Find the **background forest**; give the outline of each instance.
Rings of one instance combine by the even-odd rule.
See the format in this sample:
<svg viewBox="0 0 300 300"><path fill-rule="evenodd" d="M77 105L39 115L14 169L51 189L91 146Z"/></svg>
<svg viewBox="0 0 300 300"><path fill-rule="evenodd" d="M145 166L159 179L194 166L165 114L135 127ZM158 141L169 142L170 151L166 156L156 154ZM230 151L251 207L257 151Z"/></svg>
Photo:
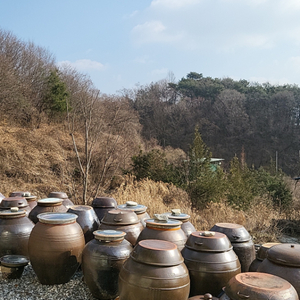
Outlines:
<svg viewBox="0 0 300 300"><path fill-rule="evenodd" d="M204 77L202 73L191 72L177 82L170 73L169 78L143 86L138 85L133 89L124 89L116 95L107 95L98 90L88 76L67 65L58 67L52 54L45 49L30 42L24 42L11 33L0 29L0 191L5 195L14 190L29 190L42 198L55 189L67 192L74 202L88 204L96 195L109 194L116 196L121 201L132 200L150 205L159 199L163 205L162 210L178 205L185 208L199 225L199 230L208 225L199 217L201 210L215 214L210 221L236 221L233 216L238 217L240 223L246 222L255 212L260 213L252 227L261 230L266 227L274 229L274 219L298 219L292 176L298 176L300 148L299 142L300 110L300 88L295 85L274 86L268 83L260 84L228 78L216 78ZM212 156L224 159L223 166L213 171L210 162ZM216 218L216 211L224 213L220 218ZM141 195L139 190L144 188L148 185ZM155 188L161 191L153 194ZM261 212L267 212L268 217Z"/></svg>

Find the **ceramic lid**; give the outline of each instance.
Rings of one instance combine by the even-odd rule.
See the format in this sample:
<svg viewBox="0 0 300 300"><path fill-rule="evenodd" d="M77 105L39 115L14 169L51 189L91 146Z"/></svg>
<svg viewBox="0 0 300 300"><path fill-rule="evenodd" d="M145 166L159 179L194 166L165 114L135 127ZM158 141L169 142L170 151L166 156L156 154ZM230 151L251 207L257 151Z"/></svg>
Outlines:
<svg viewBox="0 0 300 300"><path fill-rule="evenodd" d="M214 231L224 233L229 239L232 243L235 242L235 243L242 242L246 242L252 239L249 233L245 228L245 227L239 224L231 223L216 223L210 230L210 231Z"/></svg>
<svg viewBox="0 0 300 300"><path fill-rule="evenodd" d="M9 196L10 197L22 197L26 198L27 202L29 200L34 200L38 197L36 196L31 195L31 193L27 191L14 191L16 192L11 192Z"/></svg>
<svg viewBox="0 0 300 300"><path fill-rule="evenodd" d="M78 217L76 214L68 213L61 213L49 212L47 213L42 213L37 215L37 217L39 220L39 222L49 224L67 224L75 222Z"/></svg>
<svg viewBox="0 0 300 300"><path fill-rule="evenodd" d="M79 211L79 212L82 211L86 211L94 209L90 206L86 205L74 205L70 207L69 206L68 212L76 211L74 212Z"/></svg>
<svg viewBox="0 0 300 300"><path fill-rule="evenodd" d="M19 255L6 255L0 258L1 265L8 267L18 267L25 266L29 263L29 259L25 256Z"/></svg>
<svg viewBox="0 0 300 300"><path fill-rule="evenodd" d="M1 204L0 202L0 207L3 208L17 207L21 208L29 206L27 200L23 197L9 197L7 198L2 199Z"/></svg>
<svg viewBox="0 0 300 300"><path fill-rule="evenodd" d="M38 205L46 206L50 205L49 206L57 204L56 205L62 204L63 200L64 199L56 198L45 198L43 199L39 199L37 202Z"/></svg>
<svg viewBox="0 0 300 300"><path fill-rule="evenodd" d="M280 300L284 299L297 300L298 298L297 293L294 287L287 281L277 276L265 273L253 272L248 272L244 273L240 273L231 278L227 284L225 288L225 292L228 297L233 300L249 299L274 300Z"/></svg>
<svg viewBox="0 0 300 300"><path fill-rule="evenodd" d="M190 300L217 300L220 298L214 297L210 294L206 293L208 294L202 295L198 295L187 299Z"/></svg>
<svg viewBox="0 0 300 300"><path fill-rule="evenodd" d="M13 218L17 218L21 217L26 216L26 211L18 208L19 207L11 207L11 208L6 210L0 211L0 218L6 218L4 219Z"/></svg>
<svg viewBox="0 0 300 300"><path fill-rule="evenodd" d="M139 223L140 221L134 211L117 209L113 209L109 211L107 211L107 212L103 218L101 222L101 223L105 224L114 225L129 225Z"/></svg>
<svg viewBox="0 0 300 300"><path fill-rule="evenodd" d="M276 245L267 250L267 258L271 261L277 264L288 266L296 267L300 267L300 245L298 244L288 244L282 244Z"/></svg>
<svg viewBox="0 0 300 300"><path fill-rule="evenodd" d="M177 247L177 245L171 242L162 240L149 239L147 240L143 240L139 242L135 247L131 254L131 258L137 261L145 264L163 266L172 266L177 265L183 263L184 260L180 252Z"/></svg>
<svg viewBox="0 0 300 300"><path fill-rule="evenodd" d="M266 244L262 244L259 248L257 254L257 259L262 261L264 259L267 257L267 251L272 247L276 245L282 244L280 243L264 243Z"/></svg>
<svg viewBox="0 0 300 300"><path fill-rule="evenodd" d="M103 241L108 241L106 242L113 241L119 241L123 240L126 234L126 233L122 231L110 230L98 230L93 232L95 239Z"/></svg>
<svg viewBox="0 0 300 300"><path fill-rule="evenodd" d="M138 204L135 202L131 201L127 201L126 204L122 204L117 206L119 209L128 210L134 211L135 213L140 214L146 211L147 209L148 208L144 205Z"/></svg>
<svg viewBox="0 0 300 300"><path fill-rule="evenodd" d="M180 209L172 209L171 212L165 213L168 217L168 218L173 219L184 221L188 220L190 217L190 215L182 213Z"/></svg>
<svg viewBox="0 0 300 300"><path fill-rule="evenodd" d="M232 247L231 243L226 235L218 232L206 231L197 231L192 233L191 233L188 238L185 247L186 247L190 249L202 252L223 252L228 251L232 249Z"/></svg>
<svg viewBox="0 0 300 300"><path fill-rule="evenodd" d="M146 227L150 227L166 229L177 228L181 228L181 226L182 222L178 220L172 220L168 219L164 220L152 219L145 219Z"/></svg>
<svg viewBox="0 0 300 300"><path fill-rule="evenodd" d="M55 198L64 199L68 199L68 197L66 193L64 192L50 192L48 196L48 198Z"/></svg>
<svg viewBox="0 0 300 300"><path fill-rule="evenodd" d="M117 206L117 202L114 198L108 197L96 197L92 202L92 207L110 208L116 208Z"/></svg>

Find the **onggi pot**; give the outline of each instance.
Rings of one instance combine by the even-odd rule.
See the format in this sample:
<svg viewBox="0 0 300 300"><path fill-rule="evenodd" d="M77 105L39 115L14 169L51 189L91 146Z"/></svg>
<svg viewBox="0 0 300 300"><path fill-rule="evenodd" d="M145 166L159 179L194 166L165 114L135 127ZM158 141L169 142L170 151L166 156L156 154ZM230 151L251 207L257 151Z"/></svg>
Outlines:
<svg viewBox="0 0 300 300"><path fill-rule="evenodd" d="M97 198L93 199L92 204L91 206L93 207L97 215L100 222L102 222L102 220L106 213L111 210L117 208L117 202L114 198L108 197L95 197Z"/></svg>
<svg viewBox="0 0 300 300"><path fill-rule="evenodd" d="M31 193L27 191L15 191L10 193L9 197L23 197L27 200L28 204L29 205L32 210L37 204L36 200L37 196L31 195Z"/></svg>
<svg viewBox="0 0 300 300"><path fill-rule="evenodd" d="M28 203L25 197L15 196L17 197L9 197L2 199L1 203L0 204L0 209L3 210L8 210L13 207L18 207L18 208L26 211L26 213L27 217L31 210L31 208Z"/></svg>
<svg viewBox="0 0 300 300"><path fill-rule="evenodd" d="M119 275L119 300L173 300L177 299L184 300L188 299L190 287L190 281L188 271L183 261L183 257L175 244L171 242L160 240L154 240L153 239L140 241L136 246L130 256L123 265Z"/></svg>
<svg viewBox="0 0 300 300"><path fill-rule="evenodd" d="M68 282L75 273L81 262L82 252L85 245L84 235L80 226L76 221L77 215L69 213L45 213L38 215L39 222L34 227L30 235L28 247L31 264L33 269L37 276L40 283L48 285L61 284Z"/></svg>
<svg viewBox="0 0 300 300"><path fill-rule="evenodd" d="M84 277L84 280L94 297L100 299L113 299L118 296L118 277L123 264L129 256L133 249L132 245L128 241L124 239L125 233L120 231L108 230L99 230L94 232L95 239L94 239L87 243L83 251L82 260L82 269Z"/></svg>
<svg viewBox="0 0 300 300"><path fill-rule="evenodd" d="M58 198L64 200L62 201L62 205L63 205L68 209L70 207L74 205L74 203L70 200L65 192L50 192L48 196L48 198Z"/></svg>

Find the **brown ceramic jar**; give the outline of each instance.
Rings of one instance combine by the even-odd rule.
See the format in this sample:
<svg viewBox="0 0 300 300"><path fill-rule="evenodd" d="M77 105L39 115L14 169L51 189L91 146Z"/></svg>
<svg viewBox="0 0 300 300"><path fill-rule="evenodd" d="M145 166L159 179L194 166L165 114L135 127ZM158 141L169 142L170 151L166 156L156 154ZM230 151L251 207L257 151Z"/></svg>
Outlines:
<svg viewBox="0 0 300 300"><path fill-rule="evenodd" d="M255 251L255 246L253 242L252 238L248 231L245 228L245 227L239 224L229 223L217 223L209 230L211 231L220 232L226 234L229 239L233 247L234 252L236 253L239 259L241 266L241 272L248 272L251 264L255 259L256 256Z"/></svg>
<svg viewBox="0 0 300 300"><path fill-rule="evenodd" d="M101 230L111 230L122 231L126 233L125 239L130 242L133 246L135 245L138 237L143 229L143 226L137 216L133 211L127 210L114 209L107 212L103 218L99 228Z"/></svg>
<svg viewBox="0 0 300 300"><path fill-rule="evenodd" d="M236 254L232 249L232 246L227 236L224 234L216 232L204 231L198 231L191 233L182 252L187 269L188 267L191 283L190 296L202 295L207 292L217 297L222 291L222 289L232 277L241 272L240 263Z"/></svg>
<svg viewBox="0 0 300 300"><path fill-rule="evenodd" d="M67 209L74 205L74 203L70 200L65 192L50 192L48 196L48 198L58 198L63 200L62 205L64 205Z"/></svg>
<svg viewBox="0 0 300 300"><path fill-rule="evenodd" d="M267 258L263 260L259 267L257 271L260 272L267 273L278 276L286 280L293 285L297 292L300 299L300 244L286 244L282 244L276 245L267 250Z"/></svg>
<svg viewBox="0 0 300 300"><path fill-rule="evenodd" d="M53 212L62 213L67 212L68 209L63 205L62 204L63 200L58 198L45 198L37 201L37 206L34 207L30 212L28 216L30 220L32 220L35 224L39 221L38 216L38 215L42 213Z"/></svg>
<svg viewBox="0 0 300 300"><path fill-rule="evenodd" d="M100 222L95 212L91 206L85 205L74 205L69 208L67 212L76 214L78 217L76 221L81 227L83 231L85 239L85 243L87 243L92 240L94 236L93 232L99 229L100 223Z"/></svg>
<svg viewBox="0 0 300 300"><path fill-rule="evenodd" d="M99 230L94 232L95 238L88 243L86 245L83 251L82 260L82 269L84 277L84 280L92 294L95 298L102 299L113 299L118 296L118 277L123 264L129 256L133 249L131 243L124 239L125 232L110 230Z"/></svg>
<svg viewBox="0 0 300 300"><path fill-rule="evenodd" d="M175 243L177 246L180 252L184 247L187 237L181 228L182 222L177 220L169 220L171 219L163 220L153 219L149 219L145 221L147 226L143 229L138 238L137 241L138 242L142 240L152 239L163 240Z"/></svg>
<svg viewBox="0 0 300 300"><path fill-rule="evenodd" d="M25 197L21 197L17 196L15 197L9 197L2 199L1 203L0 204L0 209L3 210L8 210L13 207L18 207L18 208L26 211L26 213L27 217L31 210L31 208L28 203Z"/></svg>
<svg viewBox="0 0 300 300"><path fill-rule="evenodd" d="M225 294L220 297L220 300L239 300L243 299L268 300L297 300L299 299L296 291L294 287L287 281L282 278L270 274L255 272L247 272L238 274L232 278L227 284L225 288Z"/></svg>
<svg viewBox="0 0 300 300"><path fill-rule="evenodd" d="M132 201L127 201L126 204L124 204L118 205L118 208L123 210L127 210L134 211L137 215L139 219L143 226L144 228L146 225L145 220L148 219L150 219L150 217L146 210L147 210L147 207L144 205L142 205Z"/></svg>
<svg viewBox="0 0 300 300"><path fill-rule="evenodd" d="M81 262L82 252L85 245L84 235L80 226L76 221L77 215L69 213L45 213L38 215L39 220L33 229L30 236L28 245L29 255L32 267L37 276L40 283L48 285L61 284L68 282L75 273Z"/></svg>
<svg viewBox="0 0 300 300"><path fill-rule="evenodd" d="M92 201L92 205L91 205L94 209L97 215L100 222L102 222L103 217L104 217L107 212L113 209L116 209L118 204L117 205L117 201L113 198L109 197L97 197Z"/></svg>
<svg viewBox="0 0 300 300"><path fill-rule="evenodd" d="M28 204L29 205L32 210L37 204L36 200L37 196L35 196L31 195L31 193L27 191L15 191L10 193L9 197L23 197L27 200Z"/></svg>
<svg viewBox="0 0 300 300"><path fill-rule="evenodd" d="M2 279L17 279L21 278L22 274L23 274L24 268L29 262L29 260L26 256L20 255L5 255L0 258Z"/></svg>
<svg viewBox="0 0 300 300"><path fill-rule="evenodd" d="M123 265L119 275L119 300L175 300L173 299L187 300L190 288L190 281L188 271L183 261L183 257L175 244L171 242L160 240L154 240L150 239L141 241L136 245L130 256Z"/></svg>
<svg viewBox="0 0 300 300"><path fill-rule="evenodd" d="M28 219L24 210L18 210L18 208L13 208L10 210L4 210L0 211L0 257L6 255L21 255L28 256L28 243L31 232L34 226L34 223Z"/></svg>

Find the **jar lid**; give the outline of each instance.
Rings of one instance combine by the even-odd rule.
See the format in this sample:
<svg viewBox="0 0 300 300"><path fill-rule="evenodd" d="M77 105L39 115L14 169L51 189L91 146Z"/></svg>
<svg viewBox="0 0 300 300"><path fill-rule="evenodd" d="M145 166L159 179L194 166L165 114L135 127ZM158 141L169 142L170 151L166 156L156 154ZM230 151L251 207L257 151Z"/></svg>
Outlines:
<svg viewBox="0 0 300 300"><path fill-rule="evenodd" d="M170 212L164 213L169 217L167 218L173 219L185 221L189 219L190 217L190 215L182 213L180 210L181 209L174 209Z"/></svg>
<svg viewBox="0 0 300 300"><path fill-rule="evenodd" d="M231 243L226 235L222 233L209 231L197 231L191 233L188 238L185 246L190 249L201 252L223 252L228 251L232 249L232 247Z"/></svg>
<svg viewBox="0 0 300 300"><path fill-rule="evenodd" d="M96 197L92 202L92 207L110 208L116 208L117 206L117 202L114 198L108 197Z"/></svg>
<svg viewBox="0 0 300 300"><path fill-rule="evenodd" d="M6 255L0 258L1 265L8 267L18 267L25 266L29 263L29 259L25 256L21 255Z"/></svg>
<svg viewBox="0 0 300 300"><path fill-rule="evenodd" d="M271 261L278 264L288 266L296 267L300 267L300 245L298 244L290 244L286 243L288 244L282 244L276 245L270 248L267 252L267 258Z"/></svg>
<svg viewBox="0 0 300 300"><path fill-rule="evenodd" d="M9 197L24 197L27 201L29 200L33 200L37 198L37 196L35 196L31 195L31 193L27 191L14 191L16 192L11 192L9 195Z"/></svg>
<svg viewBox="0 0 300 300"><path fill-rule="evenodd" d="M12 218L16 218L26 216L26 211L21 209L18 209L18 207L11 207L11 208L6 210L0 211L0 218L6 218L4 219Z"/></svg>
<svg viewBox="0 0 300 300"><path fill-rule="evenodd" d="M90 206L86 205L72 205L74 206L70 206L68 210L68 212L79 211L86 211L94 209Z"/></svg>
<svg viewBox="0 0 300 300"><path fill-rule="evenodd" d="M126 204L121 204L117 206L120 209L125 210L129 210L133 211L138 214L145 212L147 209L148 208L144 205L138 204L135 202L131 201L127 201Z"/></svg>
<svg viewBox="0 0 300 300"><path fill-rule="evenodd" d="M145 219L146 227L163 228L161 229L178 228L176 227L180 228L182 223L182 222L178 220L171 220L169 219L165 220L149 219Z"/></svg>
<svg viewBox="0 0 300 300"><path fill-rule="evenodd" d="M139 223L140 221L137 216L137 215L134 211L117 209L113 209L108 211L107 212L100 223L111 225L129 225Z"/></svg>
<svg viewBox="0 0 300 300"><path fill-rule="evenodd" d="M48 198L53 198L66 199L68 198L67 194L64 192L50 192L48 196Z"/></svg>
<svg viewBox="0 0 300 300"><path fill-rule="evenodd" d="M219 298L215 297L210 294L206 293L208 294L202 295L200 295L194 296L190 298L187 299L189 300L219 300Z"/></svg>
<svg viewBox="0 0 300 300"><path fill-rule="evenodd" d="M245 228L245 227L239 224L231 223L216 223L210 230L210 231L214 231L224 233L229 239L232 243L245 242L246 242L252 239L249 233Z"/></svg>
<svg viewBox="0 0 300 300"><path fill-rule="evenodd" d="M28 206L28 204L27 200L23 197L9 197L2 199L2 200L0 204L1 209L2 208L6 208L15 207L23 208Z"/></svg>
<svg viewBox="0 0 300 300"><path fill-rule="evenodd" d="M257 259L262 261L264 259L267 257L267 251L272 247L276 245L282 244L280 243L264 243L266 244L262 244L259 248L257 252Z"/></svg>
<svg viewBox="0 0 300 300"><path fill-rule="evenodd" d="M42 213L37 215L37 217L39 220L39 222L49 224L67 224L75 222L78 217L76 214L68 213L61 213L49 212L47 213Z"/></svg>
<svg viewBox="0 0 300 300"><path fill-rule="evenodd" d="M63 200L64 199L58 198L45 198L43 199L39 199L37 202L39 206L39 204L42 205L46 206L49 205L58 204L62 204Z"/></svg>
<svg viewBox="0 0 300 300"><path fill-rule="evenodd" d="M266 273L254 272L247 272L245 273L240 273L231 278L227 284L225 288L225 292L228 297L233 300L248 299L259 299L266 300L270 299L274 300L291 299L298 299L296 290L289 282L282 278L277 276Z"/></svg>
<svg viewBox="0 0 300 300"><path fill-rule="evenodd" d="M126 233L122 231L110 230L98 230L93 232L95 239L103 241L118 241L123 240L126 234Z"/></svg>
<svg viewBox="0 0 300 300"><path fill-rule="evenodd" d="M131 254L132 259L145 264L163 266L172 266L177 265L183 263L184 260L180 252L177 247L177 245L173 243L168 241L152 239L144 240L138 242Z"/></svg>

